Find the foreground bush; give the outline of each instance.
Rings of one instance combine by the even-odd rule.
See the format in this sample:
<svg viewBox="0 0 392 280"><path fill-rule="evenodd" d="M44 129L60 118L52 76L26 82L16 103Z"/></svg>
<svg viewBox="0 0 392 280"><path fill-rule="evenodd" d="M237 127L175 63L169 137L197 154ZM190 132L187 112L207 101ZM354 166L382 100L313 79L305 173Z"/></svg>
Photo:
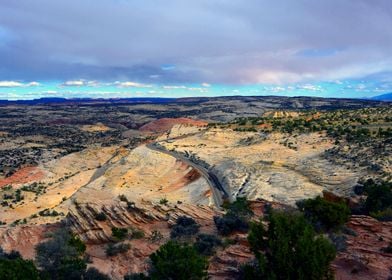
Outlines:
<svg viewBox="0 0 392 280"><path fill-rule="evenodd" d="M215 250L215 247L222 245L222 244L221 240L214 235L206 234L200 234L199 236L198 234L196 241L194 245L195 249L201 254L207 256L212 256Z"/></svg>
<svg viewBox="0 0 392 280"><path fill-rule="evenodd" d="M224 205L227 210L226 214L221 217L217 216L214 217L214 222L216 226L219 233L223 235L227 235L232 233L236 231L242 232L246 232L249 228L249 220L253 213L251 209L250 210L250 205L246 198L238 198L235 202Z"/></svg>
<svg viewBox="0 0 392 280"><path fill-rule="evenodd" d="M206 271L208 266L207 260L196 251L193 246L183 244L173 241L169 241L169 242L160 247L159 250L152 254L150 258L152 266L150 275L151 279L168 280L190 280L205 279L207 275Z"/></svg>
<svg viewBox="0 0 392 280"><path fill-rule="evenodd" d="M329 278L331 274L329 266L331 261L335 258L336 253L334 247L328 240L321 236L317 236L313 228L301 214L291 214L279 212L272 212L268 220L269 223L268 230L265 230L263 224L260 222L252 224L248 238L251 248L255 254L256 258L255 262L247 265L242 268L242 279L302 279L306 280L325 279Z"/></svg>
<svg viewBox="0 0 392 280"><path fill-rule="evenodd" d="M173 238L189 237L195 235L199 230L199 226L194 219L184 216L182 216L177 219L176 224L172 227L170 235L172 239Z"/></svg>
<svg viewBox="0 0 392 280"><path fill-rule="evenodd" d="M346 204L342 202L333 202L329 201L324 198L318 196L313 199L308 199L297 202L297 205L300 211L304 213L306 219L314 225L317 230L326 230L335 229L340 227L347 222L350 214L350 210Z"/></svg>
<svg viewBox="0 0 392 280"><path fill-rule="evenodd" d="M29 260L25 260L20 257L19 253L11 252L10 254L4 253L0 247L0 280L41 280L39 272L33 262Z"/></svg>
<svg viewBox="0 0 392 280"><path fill-rule="evenodd" d="M121 228L113 227L112 230L112 237L113 237L117 240L123 240L128 237L128 229L126 228Z"/></svg>
<svg viewBox="0 0 392 280"><path fill-rule="evenodd" d="M367 180L364 185L364 191L367 196L366 200L363 206L365 212L375 218L385 221L392 221L392 183L388 182L375 182L372 180Z"/></svg>
<svg viewBox="0 0 392 280"><path fill-rule="evenodd" d="M66 229L61 229L51 234L52 238L36 246L36 261L40 269L44 279L63 280L69 280L92 279L107 279L105 275L93 269L88 269L86 272L87 262L85 253L86 247L81 240Z"/></svg>
<svg viewBox="0 0 392 280"><path fill-rule="evenodd" d="M83 280L110 280L110 278L106 275L98 271L98 270L94 268L90 268L84 273L83 278Z"/></svg>

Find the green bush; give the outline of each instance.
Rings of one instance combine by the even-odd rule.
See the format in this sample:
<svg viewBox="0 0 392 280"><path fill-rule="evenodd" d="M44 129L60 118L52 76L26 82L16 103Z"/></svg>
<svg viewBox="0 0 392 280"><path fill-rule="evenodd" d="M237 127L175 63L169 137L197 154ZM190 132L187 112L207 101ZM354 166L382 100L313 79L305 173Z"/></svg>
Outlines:
<svg viewBox="0 0 392 280"><path fill-rule="evenodd" d="M370 212L370 216L371 216L377 219L377 220L384 221L392 221L392 207L388 208L385 209L385 210L374 212Z"/></svg>
<svg viewBox="0 0 392 280"><path fill-rule="evenodd" d="M106 214L104 212L100 212L95 215L95 219L99 221L106 221L107 219Z"/></svg>
<svg viewBox="0 0 392 280"><path fill-rule="evenodd" d="M392 182L375 182L372 180L367 180L364 185L364 191L367 196L366 200L363 206L366 213L374 217L379 219L390 220L391 216L392 202Z"/></svg>
<svg viewBox="0 0 392 280"><path fill-rule="evenodd" d="M228 235L235 231L246 232L249 227L249 220L253 214L252 210L251 210L249 201L246 200L246 198L237 198L236 202L230 203L226 203L222 206L227 210L226 214L221 217L217 216L214 217L214 222L216 226L219 233L223 235Z"/></svg>
<svg viewBox="0 0 392 280"><path fill-rule="evenodd" d="M291 214L280 212L272 212L268 219L269 223L268 230L265 230L261 222L252 224L249 235L249 241L256 258L255 264L246 266L242 271L242 279L253 279L254 275L258 275L258 279L304 279L302 280L326 279L331 276L329 265L335 257L336 252L333 245L326 239L321 236L317 236L313 228L301 214Z"/></svg>
<svg viewBox="0 0 392 280"><path fill-rule="evenodd" d="M94 268L90 268L84 273L83 278L83 280L110 280L110 278L106 275L98 271L98 270Z"/></svg>
<svg viewBox="0 0 392 280"><path fill-rule="evenodd" d="M194 235L199 232L199 227L200 227L193 218L188 217L184 216L182 216L177 219L176 224L172 227L170 235L172 239L173 238L189 237Z"/></svg>
<svg viewBox="0 0 392 280"><path fill-rule="evenodd" d="M328 201L324 198L318 196L313 199L308 199L297 202L297 205L300 211L304 213L306 219L314 225L317 230L328 230L338 228L348 221L350 211L348 207L345 203L341 202L332 202Z"/></svg>
<svg viewBox="0 0 392 280"><path fill-rule="evenodd" d="M126 228L121 228L113 227L112 230L112 235L115 239L120 240L124 240L128 235L128 229Z"/></svg>
<svg viewBox="0 0 392 280"><path fill-rule="evenodd" d="M80 279L85 271L87 266L86 261L84 258L85 245L67 229L62 229L55 232L51 235L51 239L37 245L36 250L36 259L37 263L47 277L51 279L62 280Z"/></svg>
<svg viewBox="0 0 392 280"><path fill-rule="evenodd" d="M144 231L137 229L132 229L131 232L131 238L134 239L140 239L144 237L145 235Z"/></svg>
<svg viewBox="0 0 392 280"><path fill-rule="evenodd" d="M39 272L32 261L28 260L24 260L18 257L19 258L14 259L0 258L0 279L5 280L40 280Z"/></svg>
<svg viewBox="0 0 392 280"><path fill-rule="evenodd" d="M151 278L142 273L132 273L134 274L129 274L124 276L124 280L147 280L151 279Z"/></svg>
<svg viewBox="0 0 392 280"><path fill-rule="evenodd" d="M206 256L210 256L214 254L214 250L216 246L218 246L222 245L222 244L221 240L214 235L204 234L200 234L199 236L198 234L196 241L194 245L195 249L201 254Z"/></svg>
<svg viewBox="0 0 392 280"><path fill-rule="evenodd" d="M206 279L207 275L207 271L208 264L206 258L200 255L193 246L184 244L184 245L174 241L170 241L163 245L154 253L150 257L151 263L152 265L150 275L151 279L162 280L168 279L185 280L191 280Z"/></svg>

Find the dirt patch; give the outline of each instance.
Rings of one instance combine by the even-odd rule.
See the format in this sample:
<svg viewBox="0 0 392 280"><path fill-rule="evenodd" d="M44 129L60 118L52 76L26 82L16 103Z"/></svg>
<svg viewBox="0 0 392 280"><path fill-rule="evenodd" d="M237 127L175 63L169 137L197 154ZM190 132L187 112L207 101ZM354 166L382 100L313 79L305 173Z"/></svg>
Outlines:
<svg viewBox="0 0 392 280"><path fill-rule="evenodd" d="M0 179L0 188L6 186L6 185L19 184L23 184L27 183L41 180L44 176L44 172L40 169L37 167L24 167L16 172L12 175L11 176L6 178Z"/></svg>
<svg viewBox="0 0 392 280"><path fill-rule="evenodd" d="M99 132L105 132L109 130L110 130L110 128L101 123L98 123L94 125L84 125L80 128L82 131L89 132L94 132L92 133Z"/></svg>

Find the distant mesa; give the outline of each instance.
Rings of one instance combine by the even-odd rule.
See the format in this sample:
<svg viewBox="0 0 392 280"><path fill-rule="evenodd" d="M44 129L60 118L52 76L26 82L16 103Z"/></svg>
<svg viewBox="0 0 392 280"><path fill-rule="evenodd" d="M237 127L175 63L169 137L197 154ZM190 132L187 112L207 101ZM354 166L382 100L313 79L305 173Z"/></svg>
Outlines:
<svg viewBox="0 0 392 280"><path fill-rule="evenodd" d="M140 131L146 132L161 133L169 131L174 126L180 124L186 125L201 126L206 126L208 123L204 121L196 120L188 118L160 118L162 119L155 120L146 124L139 128Z"/></svg>
<svg viewBox="0 0 392 280"><path fill-rule="evenodd" d="M375 96L371 98L372 100L385 101L392 101L392 92L390 93L389 93L381 95Z"/></svg>

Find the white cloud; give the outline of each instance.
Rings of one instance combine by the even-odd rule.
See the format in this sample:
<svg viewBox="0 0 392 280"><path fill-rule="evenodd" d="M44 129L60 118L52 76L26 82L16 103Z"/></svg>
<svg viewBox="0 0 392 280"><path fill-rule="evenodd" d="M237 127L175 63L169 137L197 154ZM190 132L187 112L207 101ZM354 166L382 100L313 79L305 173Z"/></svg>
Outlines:
<svg viewBox="0 0 392 280"><path fill-rule="evenodd" d="M306 85L300 85L296 87L299 89L311 91L321 91L323 90L321 86L309 84L304 84Z"/></svg>
<svg viewBox="0 0 392 280"><path fill-rule="evenodd" d="M128 87L145 88L151 88L152 86L152 85L129 81L123 82L115 81L117 82L113 83L119 87L127 88Z"/></svg>
<svg viewBox="0 0 392 280"><path fill-rule="evenodd" d="M101 84L97 81L93 80L89 81L81 79L79 80L72 80L66 81L60 86L73 87L79 87L83 86L94 87L98 86Z"/></svg>
<svg viewBox="0 0 392 280"><path fill-rule="evenodd" d="M16 87L29 87L38 86L41 84L39 83L34 81L29 83L24 83L16 81L0 81L0 87L9 87L7 88Z"/></svg>
<svg viewBox="0 0 392 280"><path fill-rule="evenodd" d="M211 87L211 84L207 83L202 83L201 85L204 87Z"/></svg>
<svg viewBox="0 0 392 280"><path fill-rule="evenodd" d="M163 86L164 89L185 89L188 87L184 86L180 85L182 86Z"/></svg>
<svg viewBox="0 0 392 280"><path fill-rule="evenodd" d="M0 81L0 87L19 87L23 86L23 84L19 82L13 81Z"/></svg>
<svg viewBox="0 0 392 280"><path fill-rule="evenodd" d="M62 84L62 86L83 86L87 83L83 80L70 80L72 81L67 81Z"/></svg>

